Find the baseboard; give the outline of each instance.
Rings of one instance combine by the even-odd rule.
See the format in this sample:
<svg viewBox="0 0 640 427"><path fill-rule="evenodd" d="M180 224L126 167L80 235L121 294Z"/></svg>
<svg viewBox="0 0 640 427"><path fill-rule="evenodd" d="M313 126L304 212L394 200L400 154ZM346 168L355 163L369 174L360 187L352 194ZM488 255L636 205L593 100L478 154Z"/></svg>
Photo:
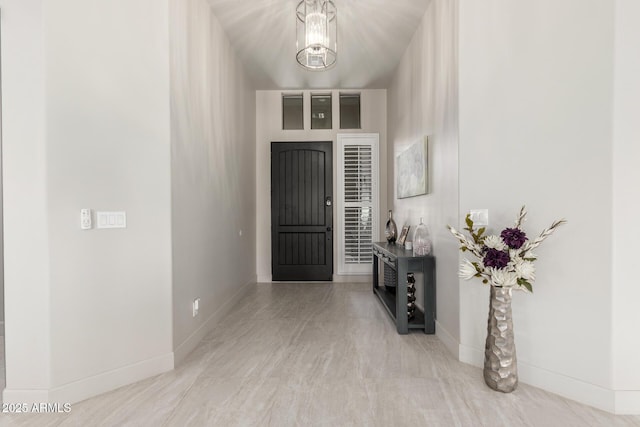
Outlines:
<svg viewBox="0 0 640 427"><path fill-rule="evenodd" d="M633 415L640 415L640 391L632 390L634 391L615 391L615 401L614 405L616 414Z"/></svg>
<svg viewBox="0 0 640 427"><path fill-rule="evenodd" d="M555 372L518 360L518 372L520 382L539 388L575 401L615 414L640 414L640 391L615 391ZM459 349L460 355L459 360L466 363L483 369L485 351L460 344Z"/></svg>
<svg viewBox="0 0 640 427"><path fill-rule="evenodd" d="M257 278L257 282L260 283L268 283L272 282L272 275L258 275Z"/></svg>
<svg viewBox="0 0 640 427"><path fill-rule="evenodd" d="M2 395L2 402L10 404L12 403L17 404L23 403L27 404L42 403L47 403L49 398L49 390L33 389L26 390L18 389L10 389L4 388Z"/></svg>
<svg viewBox="0 0 640 427"><path fill-rule="evenodd" d="M333 281L337 283L372 283L372 274L366 275L337 275L333 274Z"/></svg>
<svg viewBox="0 0 640 427"><path fill-rule="evenodd" d="M24 390L4 389L3 394L3 403L75 403L95 396L148 378L171 370L197 346L213 324L222 317L227 314L255 281L255 279L247 283L213 314L209 318L206 322L185 340L173 353L169 353L83 379L48 390Z"/></svg>
<svg viewBox="0 0 640 427"><path fill-rule="evenodd" d="M253 279L243 285L237 292L212 314L207 320L179 345L174 350L174 358L176 366L182 362L199 344L217 322L229 313L232 309L242 298L248 291L250 286L256 283L255 276Z"/></svg>
<svg viewBox="0 0 640 427"><path fill-rule="evenodd" d="M521 381L525 383L582 403L610 412L615 412L615 392L609 389L585 382L581 380L550 371L524 362L518 361L518 370Z"/></svg>
<svg viewBox="0 0 640 427"><path fill-rule="evenodd" d="M75 403L144 379L172 370L174 366L173 352L159 356L106 372L86 378L48 390L19 390L5 389L3 393L3 403Z"/></svg>
<svg viewBox="0 0 640 427"><path fill-rule="evenodd" d="M458 360L460 360L459 351L459 343L449 331L445 328L436 319L436 335L445 346L450 353Z"/></svg>
<svg viewBox="0 0 640 427"><path fill-rule="evenodd" d="M458 346L459 361L481 368L483 368L484 360L484 354L483 350L479 350L475 348L470 347L460 343Z"/></svg>

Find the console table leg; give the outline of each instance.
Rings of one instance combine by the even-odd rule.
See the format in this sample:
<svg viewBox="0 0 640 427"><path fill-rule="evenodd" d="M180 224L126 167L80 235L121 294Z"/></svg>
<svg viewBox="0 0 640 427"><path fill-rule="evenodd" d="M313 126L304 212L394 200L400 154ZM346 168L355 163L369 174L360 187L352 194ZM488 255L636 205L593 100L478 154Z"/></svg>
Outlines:
<svg viewBox="0 0 640 427"><path fill-rule="evenodd" d="M408 263L407 259L398 258L397 263L396 292L396 318L397 332L400 334L408 334L408 325L407 306L408 302L407 293L407 283Z"/></svg>
<svg viewBox="0 0 640 427"><path fill-rule="evenodd" d="M378 258L376 254L374 254L373 259L373 269L372 273L373 279L373 291L375 294L375 290L378 286L378 282L379 280L378 273L379 268L378 265Z"/></svg>
<svg viewBox="0 0 640 427"><path fill-rule="evenodd" d="M435 324L436 302L436 289L435 282L436 278L435 273L435 262L434 258L425 258L423 262L424 282L424 296L425 332L427 334L435 334Z"/></svg>

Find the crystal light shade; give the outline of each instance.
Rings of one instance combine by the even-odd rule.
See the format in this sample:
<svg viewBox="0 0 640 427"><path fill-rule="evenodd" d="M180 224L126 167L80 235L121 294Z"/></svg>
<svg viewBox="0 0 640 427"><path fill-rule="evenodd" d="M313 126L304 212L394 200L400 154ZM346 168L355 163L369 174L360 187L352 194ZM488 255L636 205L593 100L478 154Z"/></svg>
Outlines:
<svg viewBox="0 0 640 427"><path fill-rule="evenodd" d="M323 70L329 68L337 61L337 19L336 8L332 0L302 0L298 5L296 11L296 30L297 34L296 43L297 49L296 60L304 67L311 70Z"/></svg>

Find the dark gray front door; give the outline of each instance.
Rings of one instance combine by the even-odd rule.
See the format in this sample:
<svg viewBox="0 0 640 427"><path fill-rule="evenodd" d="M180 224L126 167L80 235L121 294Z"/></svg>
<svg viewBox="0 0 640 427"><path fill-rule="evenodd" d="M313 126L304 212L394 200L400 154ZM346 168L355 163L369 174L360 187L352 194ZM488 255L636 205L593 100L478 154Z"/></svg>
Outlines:
<svg viewBox="0 0 640 427"><path fill-rule="evenodd" d="M272 142L271 151L272 217L272 280L284 281L332 280L333 268L333 247L332 236L333 232L332 163L332 142Z"/></svg>

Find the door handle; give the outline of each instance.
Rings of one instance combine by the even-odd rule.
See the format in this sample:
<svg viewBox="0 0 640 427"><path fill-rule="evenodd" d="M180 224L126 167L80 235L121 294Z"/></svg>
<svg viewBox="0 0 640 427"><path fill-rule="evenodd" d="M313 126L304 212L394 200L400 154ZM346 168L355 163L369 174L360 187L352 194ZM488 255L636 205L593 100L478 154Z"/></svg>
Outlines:
<svg viewBox="0 0 640 427"><path fill-rule="evenodd" d="M326 232L331 232L332 231L332 227L330 226L328 226L326 230L328 231Z"/></svg>
<svg viewBox="0 0 640 427"><path fill-rule="evenodd" d="M332 205L332 201L330 196L328 197L326 197L325 203L327 207L333 206Z"/></svg>

